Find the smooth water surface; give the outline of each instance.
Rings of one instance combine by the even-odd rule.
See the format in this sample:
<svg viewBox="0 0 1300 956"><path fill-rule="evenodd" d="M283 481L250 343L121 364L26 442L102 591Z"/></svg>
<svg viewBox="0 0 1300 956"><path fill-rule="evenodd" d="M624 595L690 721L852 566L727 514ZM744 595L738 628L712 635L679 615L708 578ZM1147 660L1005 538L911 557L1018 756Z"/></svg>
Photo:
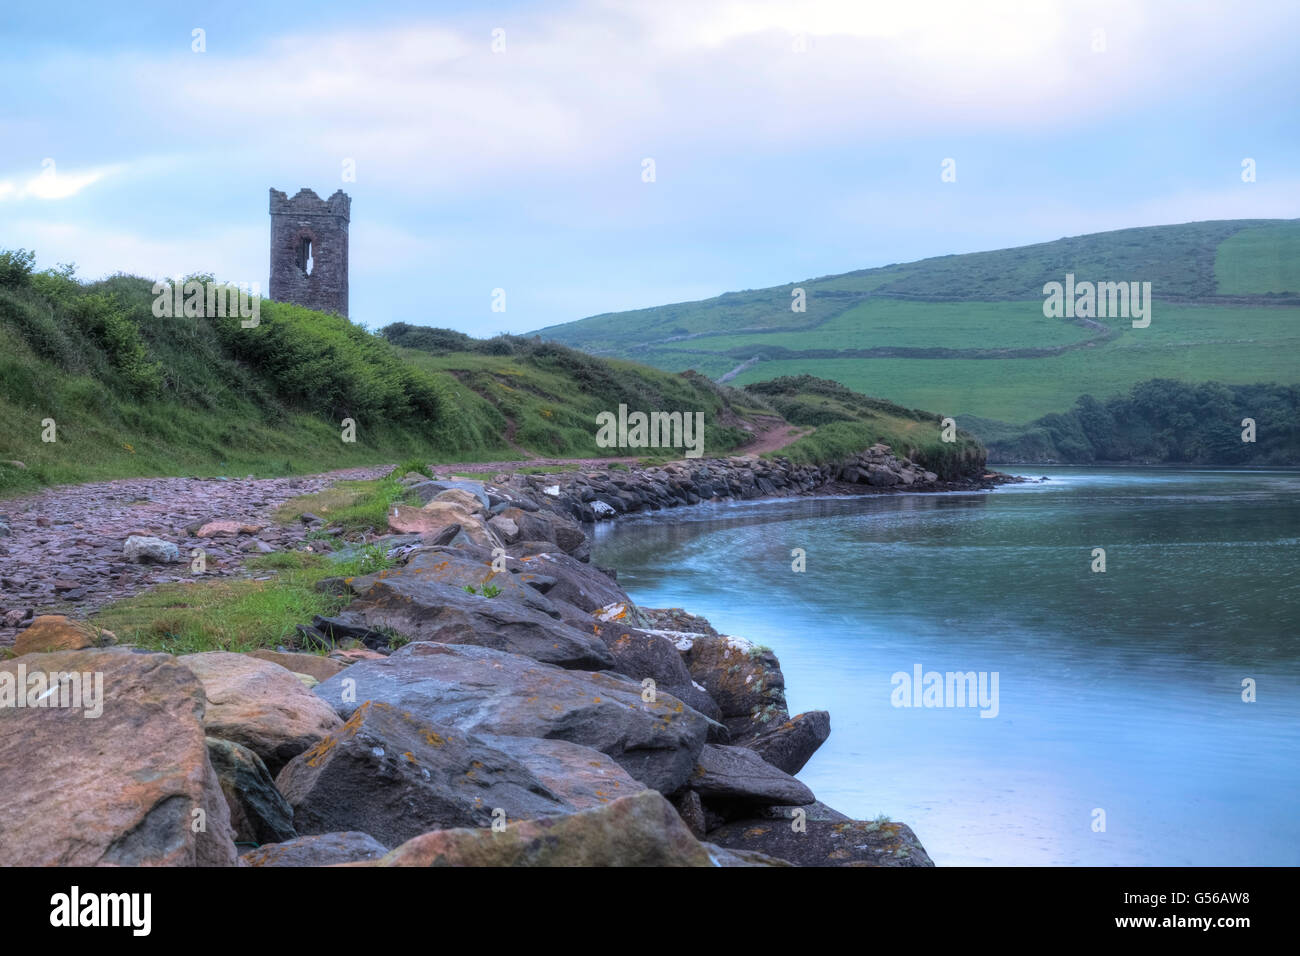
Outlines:
<svg viewBox="0 0 1300 956"><path fill-rule="evenodd" d="M709 504L598 525L594 561L618 569L620 582L640 605L681 607L706 617L720 630L772 647L781 659L791 711L829 709L833 735L799 775L828 804L857 818L889 817L911 824L937 864L1300 865L1300 547L1300 474L1293 472L1040 468L1048 482L1008 486L989 493L921 494ZM979 707L895 707L894 674L925 671L998 673L997 715L983 718ZM793 548L806 551L806 572L791 570ZM1105 548L1106 572L1093 572L1093 548ZM1256 702L1242 701L1246 678L1255 680Z"/></svg>

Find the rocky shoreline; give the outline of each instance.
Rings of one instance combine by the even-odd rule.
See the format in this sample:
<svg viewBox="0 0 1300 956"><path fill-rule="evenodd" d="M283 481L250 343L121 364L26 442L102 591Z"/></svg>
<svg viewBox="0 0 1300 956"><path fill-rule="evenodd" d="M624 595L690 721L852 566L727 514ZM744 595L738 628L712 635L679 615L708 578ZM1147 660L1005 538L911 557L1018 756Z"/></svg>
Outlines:
<svg viewBox="0 0 1300 956"><path fill-rule="evenodd" d="M25 769L0 777L0 865L816 865L928 866L932 861L907 825L886 820L855 821L820 803L796 775L832 732L829 713L789 714L776 655L682 610L638 608L610 572L590 564L590 541L580 521L704 501L798 494L984 487L994 476L951 484L878 446L835 468L747 458L678 463L630 472L611 470L504 476L497 482L403 479L423 505L394 507L385 533L369 536L396 564L368 576L324 579L318 586L351 597L338 616L304 621L294 642L248 655L217 651L177 656L114 645L114 636L61 616L38 617L18 633L11 658L0 662L0 765ZM103 681L99 715L88 721L85 698L72 707L62 677L95 674ZM54 676L24 707L15 694L24 676ZM230 521L232 536L255 540L253 527Z"/></svg>
<svg viewBox="0 0 1300 956"><path fill-rule="evenodd" d="M796 464L784 458L769 459L753 456L678 461L664 465L635 469L591 469L542 475L501 474L495 478L498 483L532 495L580 521L592 523L640 511L692 505L707 501L743 500L804 495L901 493L905 492L986 490L1017 478L984 470L982 462L977 462L976 475L946 479L905 457L896 457L888 445L877 444L837 464Z"/></svg>

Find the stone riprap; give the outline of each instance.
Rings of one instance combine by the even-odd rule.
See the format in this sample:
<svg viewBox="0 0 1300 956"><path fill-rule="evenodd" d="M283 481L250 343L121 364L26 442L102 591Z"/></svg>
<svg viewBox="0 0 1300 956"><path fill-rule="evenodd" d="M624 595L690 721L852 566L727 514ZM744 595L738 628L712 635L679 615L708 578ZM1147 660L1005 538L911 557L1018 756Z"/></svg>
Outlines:
<svg viewBox="0 0 1300 956"><path fill-rule="evenodd" d="M197 865L283 865L416 866L439 865L932 865L908 827L887 821L853 821L826 807L795 776L831 733L825 711L789 714L777 656L683 611L639 608L610 571L594 566L580 519L717 499L800 493L840 487L848 473L866 489L939 488L936 476L876 448L837 469L742 458L639 470L505 478L492 483L407 480L418 500L363 543L380 546L395 566L371 575L321 582L349 600L338 616L302 621L300 646L252 653L140 654L63 620L40 624L58 653L28 653L0 664L0 678L32 670L107 671L112 685L101 723L70 709L0 707L0 751L9 751L7 765L26 767L74 729L85 742L76 751L81 796L57 798L54 777L6 773L0 810L0 863L116 862ZM215 545L253 535L259 516L245 507L206 539ZM211 821L207 837L195 838L189 824L196 809ZM196 514L191 536L215 519ZM306 661L308 647L331 654Z"/></svg>
<svg viewBox="0 0 1300 956"><path fill-rule="evenodd" d="M904 457L896 456L888 445L878 444L837 464L796 464L787 459L749 456L681 461L650 467L598 468L539 475L499 475L499 485L527 495L541 505L587 523L609 520L625 514L718 501L806 495L966 490L991 487L994 478L977 469L971 476L947 480Z"/></svg>

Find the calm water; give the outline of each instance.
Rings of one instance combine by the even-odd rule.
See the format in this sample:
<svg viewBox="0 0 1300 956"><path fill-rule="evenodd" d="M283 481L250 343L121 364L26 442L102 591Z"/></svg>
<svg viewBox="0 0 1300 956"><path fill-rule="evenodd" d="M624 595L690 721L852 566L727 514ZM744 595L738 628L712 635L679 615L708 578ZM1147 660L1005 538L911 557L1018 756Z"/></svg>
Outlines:
<svg viewBox="0 0 1300 956"><path fill-rule="evenodd" d="M791 711L828 709L833 735L799 775L823 801L857 818L886 815L910 823L938 864L1300 865L1300 473L1041 468L1051 481L980 493L706 505L598 526L594 561L615 568L632 598L647 606L679 606L708 617L719 630L771 646L781 659ZM978 708L893 707L891 675L924 671L998 672L998 715L983 719ZM1257 703L1242 702L1242 679L1256 680ZM792 548L806 550L807 571L791 571ZM1095 547L1106 549L1106 573L1090 571ZM1094 809L1105 810L1105 833L1093 830Z"/></svg>

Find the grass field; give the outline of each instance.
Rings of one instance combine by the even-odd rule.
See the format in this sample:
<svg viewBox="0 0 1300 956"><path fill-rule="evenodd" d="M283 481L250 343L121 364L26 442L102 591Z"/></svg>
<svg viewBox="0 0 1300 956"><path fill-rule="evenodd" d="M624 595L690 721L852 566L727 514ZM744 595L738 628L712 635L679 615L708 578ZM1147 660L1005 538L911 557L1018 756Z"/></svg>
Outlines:
<svg viewBox="0 0 1300 956"><path fill-rule="evenodd" d="M1215 270L1218 292L1228 295L1295 292L1300 286L1300 230L1292 223L1245 229L1221 243L1217 249Z"/></svg>
<svg viewBox="0 0 1300 956"><path fill-rule="evenodd" d="M1158 377L1191 382L1214 380L1235 384L1295 381L1297 341L1288 352L1272 344L1223 345L1212 352L1154 345L1108 350L1082 350L1051 359L969 360L933 360L839 359L816 362L817 371L860 392L892 396L901 404L930 409L958 418L975 416L1022 424L1040 416L1036 409L1067 409L1081 393L1102 397L1126 392L1134 383ZM742 384L777 375L798 375L809 363L805 361L773 361L736 378Z"/></svg>
<svg viewBox="0 0 1300 956"><path fill-rule="evenodd" d="M860 349L884 347L976 349L1008 349L1062 345L1094 338L1096 333L1064 320L1045 318L1041 298L1028 301L956 303L913 302L877 298L846 309L815 328L818 345L809 341L814 332L805 331L706 336L679 343L679 348L725 352L740 360L749 349L775 347L796 350L812 348ZM671 344L663 350L673 352Z"/></svg>
<svg viewBox="0 0 1300 956"><path fill-rule="evenodd" d="M1140 228L1078 237L1012 249L937 258L621 314L603 315L541 330L540 334L576 347L635 359L668 370L694 369L716 379L756 355L761 359L728 382L739 386L802 373L834 380L855 390L909 406L1020 425L1069 408L1081 394L1104 397L1122 394L1140 382L1163 377L1185 382L1300 384L1300 220L1238 220ZM1042 315L1043 283L1062 280L1068 271L1080 281L1150 281L1154 300L1151 326L1134 330L1128 317L1100 318L1112 334ZM884 348L916 350L912 355L882 357L854 355L851 351ZM807 313L790 311L793 288L806 290ZM1034 357L990 357L990 351L1045 349Z"/></svg>

